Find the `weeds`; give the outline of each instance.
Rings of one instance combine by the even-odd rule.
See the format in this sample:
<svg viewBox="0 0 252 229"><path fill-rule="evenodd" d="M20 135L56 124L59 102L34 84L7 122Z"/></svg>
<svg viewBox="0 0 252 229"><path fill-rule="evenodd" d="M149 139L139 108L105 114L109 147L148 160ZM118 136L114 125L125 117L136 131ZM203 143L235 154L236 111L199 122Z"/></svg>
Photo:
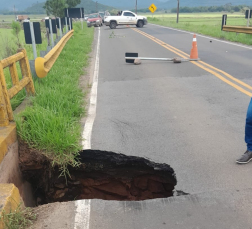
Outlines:
<svg viewBox="0 0 252 229"><path fill-rule="evenodd" d="M7 213L3 211L1 215L0 216L0 220L2 220L5 229L27 229L31 224L32 226L32 221L36 219L36 214L34 214L31 208L24 208L23 210L20 203L19 205L15 211L10 211L12 212Z"/></svg>
<svg viewBox="0 0 252 229"><path fill-rule="evenodd" d="M22 47L19 36L21 29L20 23L15 21L13 21L11 27L12 25L12 30L13 34L17 39L17 44L18 48L21 48Z"/></svg>
<svg viewBox="0 0 252 229"><path fill-rule="evenodd" d="M114 38L115 36L114 31L112 31L109 37L110 38Z"/></svg>

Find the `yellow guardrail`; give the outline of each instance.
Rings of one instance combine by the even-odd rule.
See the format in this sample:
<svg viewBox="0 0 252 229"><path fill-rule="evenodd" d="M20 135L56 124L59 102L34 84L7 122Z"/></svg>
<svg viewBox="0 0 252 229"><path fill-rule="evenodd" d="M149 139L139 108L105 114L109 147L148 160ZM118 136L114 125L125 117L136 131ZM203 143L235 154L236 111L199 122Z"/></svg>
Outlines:
<svg viewBox="0 0 252 229"><path fill-rule="evenodd" d="M11 97L12 98L25 87L27 95L34 95L35 91L29 63L28 57L25 49L19 49L17 54L14 55L0 61L0 126L5 126L9 125L9 121L14 121L13 113L10 101ZM7 87L4 72L3 70L8 67L9 68L10 74L12 81L12 87L8 90ZM16 66L16 62L19 62L22 74L22 78L23 79L19 80L18 74Z"/></svg>
<svg viewBox="0 0 252 229"><path fill-rule="evenodd" d="M221 30L229 32L243 33L248 34L252 34L252 27L235 26L231 26L223 25L223 29Z"/></svg>
<svg viewBox="0 0 252 229"><path fill-rule="evenodd" d="M37 57L35 60L35 70L38 77L41 78L45 77L48 73L64 47L67 42L73 34L74 30L70 30L66 35L64 35L54 48L43 57Z"/></svg>

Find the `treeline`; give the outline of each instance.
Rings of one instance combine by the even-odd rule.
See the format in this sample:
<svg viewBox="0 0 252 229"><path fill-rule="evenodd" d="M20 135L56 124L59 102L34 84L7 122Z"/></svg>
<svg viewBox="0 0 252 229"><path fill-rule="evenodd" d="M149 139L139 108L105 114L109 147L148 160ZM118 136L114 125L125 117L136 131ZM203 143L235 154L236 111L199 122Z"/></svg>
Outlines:
<svg viewBox="0 0 252 229"><path fill-rule="evenodd" d="M179 11L181 12L179 13L190 13L207 12L224 12L222 11L231 12L239 12L243 10L243 9L248 6L243 5L233 6L231 4L227 4L223 6L209 6L191 7L180 7ZM177 12L177 8L174 8L170 10L172 13L176 13Z"/></svg>

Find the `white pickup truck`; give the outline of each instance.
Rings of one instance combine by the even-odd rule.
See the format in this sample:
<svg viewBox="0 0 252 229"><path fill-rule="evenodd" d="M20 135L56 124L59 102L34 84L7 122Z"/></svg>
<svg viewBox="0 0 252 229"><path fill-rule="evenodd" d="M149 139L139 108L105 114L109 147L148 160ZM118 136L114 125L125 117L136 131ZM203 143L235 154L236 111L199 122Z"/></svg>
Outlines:
<svg viewBox="0 0 252 229"><path fill-rule="evenodd" d="M130 11L123 11L117 16L109 16L104 20L104 24L107 26L110 26L111 29L115 29L117 25L135 25L140 28L147 24L147 18L143 16L139 16L136 14Z"/></svg>

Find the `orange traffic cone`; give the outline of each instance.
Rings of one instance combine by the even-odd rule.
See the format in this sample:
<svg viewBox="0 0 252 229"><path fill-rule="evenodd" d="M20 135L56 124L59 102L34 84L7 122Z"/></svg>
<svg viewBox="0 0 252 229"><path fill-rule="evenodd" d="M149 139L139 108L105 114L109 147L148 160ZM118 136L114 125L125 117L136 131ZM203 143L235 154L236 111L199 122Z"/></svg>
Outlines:
<svg viewBox="0 0 252 229"><path fill-rule="evenodd" d="M190 57L190 59L198 59L198 54L197 43L196 34L194 34L193 37L192 47Z"/></svg>

